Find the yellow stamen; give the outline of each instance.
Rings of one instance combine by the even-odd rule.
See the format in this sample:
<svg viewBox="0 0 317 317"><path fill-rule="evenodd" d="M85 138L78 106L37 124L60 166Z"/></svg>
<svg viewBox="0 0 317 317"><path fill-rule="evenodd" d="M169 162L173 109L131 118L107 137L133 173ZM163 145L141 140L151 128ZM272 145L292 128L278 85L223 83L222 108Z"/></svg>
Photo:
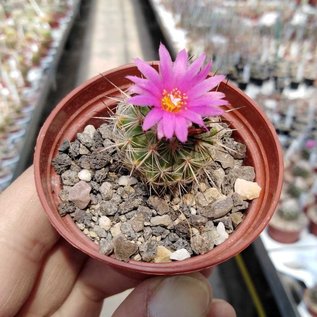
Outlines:
<svg viewBox="0 0 317 317"><path fill-rule="evenodd" d="M176 113L183 109L186 106L187 102L186 103L187 95L183 93L182 93L176 88L174 88L171 92L167 92L165 89L163 92L163 96L161 100L162 109L166 111Z"/></svg>

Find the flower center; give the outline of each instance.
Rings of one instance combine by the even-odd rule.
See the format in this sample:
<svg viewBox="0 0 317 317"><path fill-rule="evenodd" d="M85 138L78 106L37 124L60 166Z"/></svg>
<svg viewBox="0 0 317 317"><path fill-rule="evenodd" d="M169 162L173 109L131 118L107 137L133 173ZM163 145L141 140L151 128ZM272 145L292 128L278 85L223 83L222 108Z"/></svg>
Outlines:
<svg viewBox="0 0 317 317"><path fill-rule="evenodd" d="M187 95L185 94L180 92L179 89L175 88L170 92L167 92L165 89L163 92L163 96L161 100L162 109L168 112L171 112L176 113L183 109L187 102L186 103Z"/></svg>

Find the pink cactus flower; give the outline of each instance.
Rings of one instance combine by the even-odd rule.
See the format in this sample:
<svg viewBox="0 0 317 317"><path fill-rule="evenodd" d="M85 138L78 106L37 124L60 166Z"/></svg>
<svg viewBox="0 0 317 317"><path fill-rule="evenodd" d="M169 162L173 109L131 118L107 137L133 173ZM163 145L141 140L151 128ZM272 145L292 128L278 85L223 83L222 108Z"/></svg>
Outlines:
<svg viewBox="0 0 317 317"><path fill-rule="evenodd" d="M305 144L306 148L308 149L312 149L317 146L317 144L316 140L312 139L308 139Z"/></svg>
<svg viewBox="0 0 317 317"><path fill-rule="evenodd" d="M159 50L160 63L159 64L159 73L154 68L144 61L137 59L136 62L137 67L144 77L127 76L134 84L130 90L134 95L129 98L128 102L136 106L150 106L151 109L145 118L142 126L145 131L156 125L158 138L160 139L164 137L171 140L175 135L177 139L183 143L187 141L188 133L188 128L194 123L204 128L204 117L216 116L221 115L224 111L219 107L229 103L224 99L225 95L221 92L213 91L225 77L221 75L217 75L207 78L211 68L211 63L203 66L206 56L202 54L190 64L187 53L184 49L178 53L174 62L164 45L161 44Z"/></svg>

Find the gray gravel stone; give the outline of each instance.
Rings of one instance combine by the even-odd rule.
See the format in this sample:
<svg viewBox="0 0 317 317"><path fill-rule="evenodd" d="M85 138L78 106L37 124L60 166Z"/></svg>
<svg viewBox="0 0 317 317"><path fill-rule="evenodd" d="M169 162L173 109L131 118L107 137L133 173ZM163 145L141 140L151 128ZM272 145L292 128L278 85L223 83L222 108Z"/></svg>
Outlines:
<svg viewBox="0 0 317 317"><path fill-rule="evenodd" d="M90 148L93 146L94 142L92 138L89 134L85 133L77 133L77 138L85 147Z"/></svg>
<svg viewBox="0 0 317 317"><path fill-rule="evenodd" d="M231 197L227 197L227 198L219 200L207 207L202 211L202 214L209 219L216 219L225 216L233 207L233 202Z"/></svg>
<svg viewBox="0 0 317 317"><path fill-rule="evenodd" d="M93 180L100 184L102 183L106 180L108 172L108 169L107 168L103 168L101 169L96 171L94 175Z"/></svg>
<svg viewBox="0 0 317 317"><path fill-rule="evenodd" d="M184 239L181 238L179 239L173 244L174 250L177 250L185 248L191 255L193 253L192 250L192 249L189 242Z"/></svg>
<svg viewBox="0 0 317 317"><path fill-rule="evenodd" d="M226 174L221 185L221 190L223 194L227 196L228 195L232 193L233 193L234 184L236 179L231 173L227 175Z"/></svg>
<svg viewBox="0 0 317 317"><path fill-rule="evenodd" d="M196 226L198 227L206 224L208 220L207 218L201 215L191 215L189 219L189 221L192 226Z"/></svg>
<svg viewBox="0 0 317 317"><path fill-rule="evenodd" d="M98 237L103 238L107 237L107 233L106 230L97 225L96 224L93 228L93 232L95 232Z"/></svg>
<svg viewBox="0 0 317 317"><path fill-rule="evenodd" d="M155 258L157 250L158 245L157 241L153 240L148 240L139 247L140 254L142 258L143 261L148 262L152 261Z"/></svg>
<svg viewBox="0 0 317 317"><path fill-rule="evenodd" d="M73 220L79 223L84 223L86 218L87 218L87 215L86 211L78 208L77 207L75 211L72 215Z"/></svg>
<svg viewBox="0 0 317 317"><path fill-rule="evenodd" d="M229 154L230 154L236 159L241 159L245 158L246 152L246 145L238 142L236 141L232 138L224 138L223 141L224 144L228 150Z"/></svg>
<svg viewBox="0 0 317 317"><path fill-rule="evenodd" d="M182 221L178 223L174 226L175 231L178 235L182 236L182 234L189 235L190 233L189 223L188 222L184 220L185 221Z"/></svg>
<svg viewBox="0 0 317 317"><path fill-rule="evenodd" d="M198 255L200 254L204 254L211 250L214 246L213 238L210 232L211 231L207 232L206 232L201 235L199 234L193 236L191 240L191 246L194 253Z"/></svg>
<svg viewBox="0 0 317 317"><path fill-rule="evenodd" d="M104 201L100 203L100 211L103 215L108 216L113 216L118 210L118 206L114 203L111 201Z"/></svg>
<svg viewBox="0 0 317 317"><path fill-rule="evenodd" d="M133 218L129 221L132 227L135 232L139 232L143 230L144 229L145 215L144 213L140 212L136 212L136 213Z"/></svg>
<svg viewBox="0 0 317 317"><path fill-rule="evenodd" d="M77 140L74 140L76 141L70 143L70 147L68 153L69 151L69 156L74 159L78 157L80 154L80 147L81 143Z"/></svg>
<svg viewBox="0 0 317 317"><path fill-rule="evenodd" d="M150 196L147 202L149 206L156 210L158 214L159 215L163 215L168 213L170 208L165 200L156 196Z"/></svg>
<svg viewBox="0 0 317 317"><path fill-rule="evenodd" d="M104 151L105 152L101 152L93 153L89 156L90 166L90 168L94 170L98 170L103 168L110 164L111 158L109 154Z"/></svg>
<svg viewBox="0 0 317 317"><path fill-rule="evenodd" d="M54 169L57 174L61 174L67 170L70 166L72 162L71 158L66 154L64 153L60 153L52 160L52 164L54 168Z"/></svg>
<svg viewBox="0 0 317 317"><path fill-rule="evenodd" d="M137 235L136 234L132 227L131 223L129 222L122 222L120 227L121 231L128 239L132 239L136 238Z"/></svg>
<svg viewBox="0 0 317 317"><path fill-rule="evenodd" d="M151 224L154 226L163 226L167 227L171 225L173 223L171 217L168 215L163 215L161 216L156 216L151 218Z"/></svg>
<svg viewBox="0 0 317 317"><path fill-rule="evenodd" d="M113 196L112 184L109 182L103 182L100 187L99 190L99 191L101 194L103 199L106 200L110 200Z"/></svg>
<svg viewBox="0 0 317 317"><path fill-rule="evenodd" d="M88 155L82 155L78 160L78 165L83 169L88 169L88 171L91 167L90 162L90 156Z"/></svg>
<svg viewBox="0 0 317 317"><path fill-rule="evenodd" d="M143 232L144 239L146 240L150 239L152 235L152 231L151 227L144 227Z"/></svg>
<svg viewBox="0 0 317 317"><path fill-rule="evenodd" d="M113 252L114 248L113 242L111 240L105 239L101 239L99 242L99 251L100 253L105 255L109 255Z"/></svg>
<svg viewBox="0 0 317 317"><path fill-rule="evenodd" d="M212 177L213 181L218 188L220 188L224 180L225 175L225 171L221 168L220 168L213 170L209 170L209 171L211 175L211 179Z"/></svg>
<svg viewBox="0 0 317 317"><path fill-rule="evenodd" d="M111 127L110 128L109 124L102 124L97 130L101 135L103 139L111 139L109 140L113 139L113 131Z"/></svg>
<svg viewBox="0 0 317 317"><path fill-rule="evenodd" d="M221 164L222 168L226 169L227 168L233 168L235 163L234 159L230 154L225 152L221 150L217 150L214 152L213 159Z"/></svg>
<svg viewBox="0 0 317 317"><path fill-rule="evenodd" d="M90 150L85 146L82 144L79 145L79 149L78 151L80 155L85 155L90 154Z"/></svg>
<svg viewBox="0 0 317 317"><path fill-rule="evenodd" d="M132 210L137 208L138 206L142 204L143 200L140 198L135 198L130 201L126 201L122 202L119 206L119 212L122 214L124 214Z"/></svg>
<svg viewBox="0 0 317 317"><path fill-rule="evenodd" d="M60 146L58 150L60 151L58 152L63 152L67 153L70 147L70 142L68 140L64 140L62 144Z"/></svg>
<svg viewBox="0 0 317 317"><path fill-rule="evenodd" d="M75 212L76 208L77 207L73 204L75 203L67 202L63 202L59 204L58 207L59 214L62 216L66 216L64 215L69 214Z"/></svg>
<svg viewBox="0 0 317 317"><path fill-rule="evenodd" d="M116 259L126 262L128 261L130 257L136 253L137 253L138 249L138 245L137 244L126 239L123 235L119 235L113 239L114 253Z"/></svg>
<svg viewBox="0 0 317 317"><path fill-rule="evenodd" d="M222 222L224 225L227 232L228 233L232 233L234 228L233 225L231 217L227 216L223 217L222 217L214 220L214 223L217 224L220 222Z"/></svg>
<svg viewBox="0 0 317 317"><path fill-rule="evenodd" d="M161 226L155 226L151 228L152 230L152 234L155 236L162 236L160 237L165 238L169 235L170 231L165 228Z"/></svg>
<svg viewBox="0 0 317 317"><path fill-rule="evenodd" d="M204 207L208 206L209 203L208 202L205 197L203 193L199 192L198 192L195 197L195 200L197 204L198 205L202 207Z"/></svg>
<svg viewBox="0 0 317 317"><path fill-rule="evenodd" d="M235 228L242 222L243 218L243 214L240 212L235 212L231 214L230 217L232 221L233 225Z"/></svg>

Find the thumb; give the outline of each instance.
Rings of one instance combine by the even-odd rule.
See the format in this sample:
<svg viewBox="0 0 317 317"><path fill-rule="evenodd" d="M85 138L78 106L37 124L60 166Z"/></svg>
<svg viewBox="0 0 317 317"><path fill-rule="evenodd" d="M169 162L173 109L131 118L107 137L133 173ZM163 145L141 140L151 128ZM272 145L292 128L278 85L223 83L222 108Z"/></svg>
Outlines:
<svg viewBox="0 0 317 317"><path fill-rule="evenodd" d="M172 317L203 317L207 316L210 308L212 292L208 280L199 273L194 274L168 277L160 277L148 279L137 286L134 290L119 307L112 317Z"/></svg>

